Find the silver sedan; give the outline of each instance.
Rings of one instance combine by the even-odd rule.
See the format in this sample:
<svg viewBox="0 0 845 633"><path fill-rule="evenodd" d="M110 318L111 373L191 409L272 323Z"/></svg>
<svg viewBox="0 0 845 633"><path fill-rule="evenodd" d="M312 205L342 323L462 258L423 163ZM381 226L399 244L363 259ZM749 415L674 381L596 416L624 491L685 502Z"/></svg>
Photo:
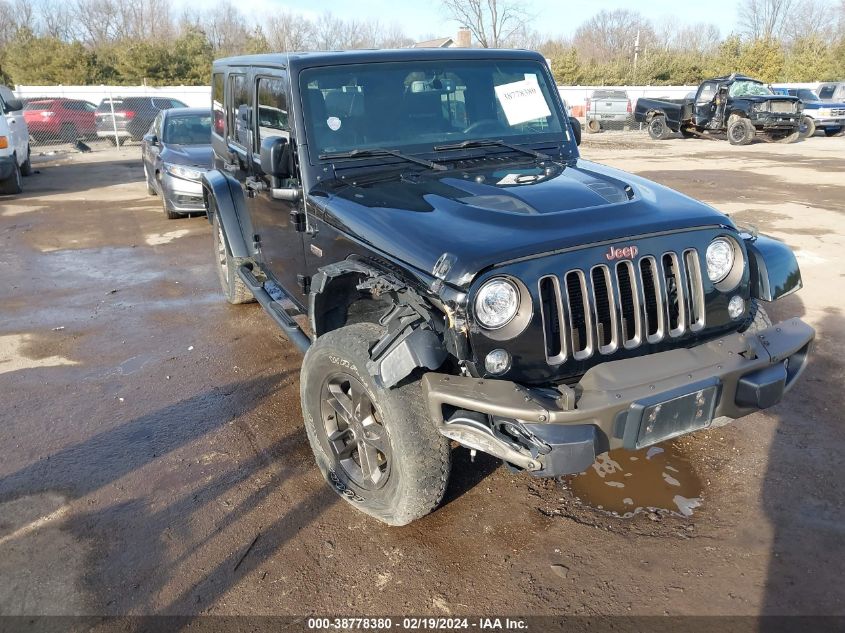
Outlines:
<svg viewBox="0 0 845 633"><path fill-rule="evenodd" d="M194 213L204 213L205 209L200 181L203 173L212 166L213 155L211 144L211 111L204 108L172 108L159 113L142 141L142 158L148 194L161 196L163 210L166 216L171 219Z"/></svg>

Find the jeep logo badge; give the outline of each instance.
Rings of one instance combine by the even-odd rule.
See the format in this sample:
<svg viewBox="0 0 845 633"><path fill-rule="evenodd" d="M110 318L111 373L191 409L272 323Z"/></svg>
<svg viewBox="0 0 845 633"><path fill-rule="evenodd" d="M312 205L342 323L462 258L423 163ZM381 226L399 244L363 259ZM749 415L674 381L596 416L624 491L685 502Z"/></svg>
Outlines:
<svg viewBox="0 0 845 633"><path fill-rule="evenodd" d="M619 259L632 259L636 257L639 252L637 246L628 246L621 248L615 248L611 246L609 250L604 256L610 261L613 261Z"/></svg>

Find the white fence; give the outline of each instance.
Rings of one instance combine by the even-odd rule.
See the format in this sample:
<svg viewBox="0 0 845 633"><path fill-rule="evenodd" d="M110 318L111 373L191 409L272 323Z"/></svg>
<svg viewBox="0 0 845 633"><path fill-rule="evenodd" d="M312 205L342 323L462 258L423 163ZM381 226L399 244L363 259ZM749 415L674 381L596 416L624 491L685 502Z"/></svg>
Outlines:
<svg viewBox="0 0 845 633"><path fill-rule="evenodd" d="M41 97L77 99L91 102L98 105L104 98L138 96L163 97L178 99L190 107L211 107L210 86L175 86L161 87L139 86L55 86L19 86L15 88L15 95L23 99L29 99Z"/></svg>

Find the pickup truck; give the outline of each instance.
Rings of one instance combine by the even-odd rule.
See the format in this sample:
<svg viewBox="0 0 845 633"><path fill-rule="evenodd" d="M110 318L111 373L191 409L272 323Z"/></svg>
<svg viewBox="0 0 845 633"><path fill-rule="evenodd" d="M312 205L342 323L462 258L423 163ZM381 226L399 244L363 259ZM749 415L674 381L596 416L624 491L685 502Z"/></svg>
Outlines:
<svg viewBox="0 0 845 633"><path fill-rule="evenodd" d="M804 108L804 117L800 127L801 137L812 137L818 129L822 129L826 137L841 136L845 131L845 102L834 102L821 100L817 93L812 90L779 87L775 87L773 91L777 94L795 96L801 100Z"/></svg>
<svg viewBox="0 0 845 633"><path fill-rule="evenodd" d="M791 143L799 139L799 127L803 118L803 106L797 97L777 95L765 84L749 77L733 74L708 80L700 85L694 97L675 100L667 99L663 100L643 98L638 99L634 114L636 122L646 123L651 139L662 140L668 138L671 132L678 132L685 138L725 134L732 145L745 145L753 141L757 134L768 141Z"/></svg>
<svg viewBox="0 0 845 633"><path fill-rule="evenodd" d="M234 305L257 301L290 342L304 352L300 373L301 418L318 467L330 488L353 507L391 525L403 525L434 510L443 498L451 468L452 443L490 454L530 476L551 477L588 470L598 455L615 448L639 449L680 435L721 425L778 403L806 367L814 331L797 317L772 325L763 306L801 288L799 263L786 244L740 227L719 211L656 183L582 158L544 57L529 51L455 48L269 54L216 60L211 71L214 167L201 176L214 249L209 252L225 298ZM264 119L261 108L277 108L288 116Z"/></svg>
<svg viewBox="0 0 845 633"><path fill-rule="evenodd" d="M585 111L586 123L588 132L599 132L604 123L616 123L624 125L631 115L631 102L626 92L621 90L595 90L585 102Z"/></svg>

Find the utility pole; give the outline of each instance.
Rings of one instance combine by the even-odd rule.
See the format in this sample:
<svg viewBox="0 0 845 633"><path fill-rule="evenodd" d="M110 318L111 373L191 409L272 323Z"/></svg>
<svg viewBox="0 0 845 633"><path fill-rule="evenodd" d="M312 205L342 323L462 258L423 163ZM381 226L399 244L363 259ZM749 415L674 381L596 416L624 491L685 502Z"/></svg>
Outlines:
<svg viewBox="0 0 845 633"><path fill-rule="evenodd" d="M633 75L633 81L634 85L637 85L637 68L638 58L640 50L640 30L638 29L634 45L634 52Z"/></svg>

